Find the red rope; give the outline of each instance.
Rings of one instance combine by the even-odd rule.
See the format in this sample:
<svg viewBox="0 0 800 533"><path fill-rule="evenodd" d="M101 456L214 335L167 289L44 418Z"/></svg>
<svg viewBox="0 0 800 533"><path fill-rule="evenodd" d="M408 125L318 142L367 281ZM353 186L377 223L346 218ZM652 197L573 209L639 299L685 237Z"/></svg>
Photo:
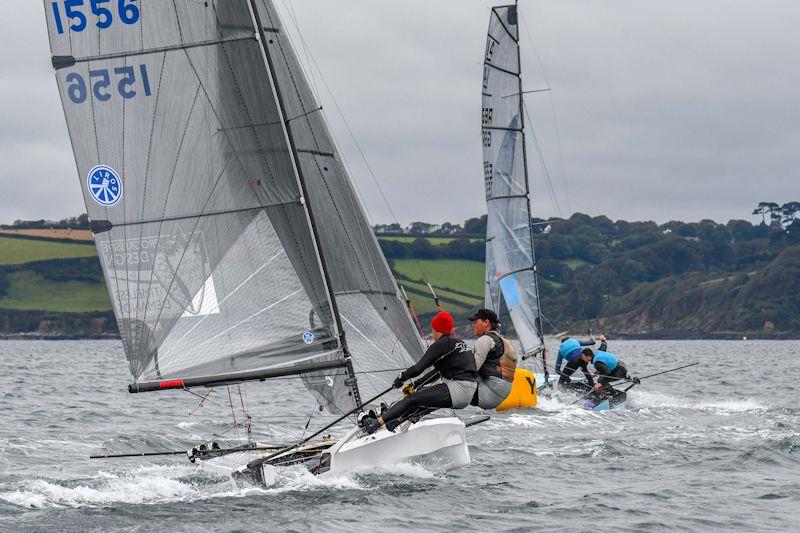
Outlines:
<svg viewBox="0 0 800 533"><path fill-rule="evenodd" d="M226 387L228 394L229 398L229 402L231 409L232 416L234 425L233 426L234 430L236 430L238 424L236 419L235 412L232 401L232 395L231 397L230 386Z"/></svg>
<svg viewBox="0 0 800 533"><path fill-rule="evenodd" d="M210 394L213 390L213 388L207 392L205 396L203 396L198 404L193 410L188 413L188 416L190 416L200 408L204 403Z"/></svg>

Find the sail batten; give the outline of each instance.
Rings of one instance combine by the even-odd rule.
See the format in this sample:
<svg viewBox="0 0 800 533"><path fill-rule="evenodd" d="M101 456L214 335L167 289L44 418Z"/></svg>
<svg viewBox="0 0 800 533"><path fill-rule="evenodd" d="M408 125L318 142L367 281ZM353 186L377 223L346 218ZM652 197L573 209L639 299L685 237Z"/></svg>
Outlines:
<svg viewBox="0 0 800 533"><path fill-rule="evenodd" d="M485 305L495 311L501 319L510 318L525 354L535 353L543 346L536 270L531 228L530 198L525 149L523 98L518 33L517 5L494 7L491 12L485 51L482 93L482 129L485 189L488 212L486 247L486 280Z"/></svg>

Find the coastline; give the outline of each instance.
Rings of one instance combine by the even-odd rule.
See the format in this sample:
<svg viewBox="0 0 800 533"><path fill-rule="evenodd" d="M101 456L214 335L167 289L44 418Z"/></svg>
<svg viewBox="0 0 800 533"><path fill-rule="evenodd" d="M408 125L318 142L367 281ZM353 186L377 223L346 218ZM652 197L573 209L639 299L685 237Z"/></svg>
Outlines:
<svg viewBox="0 0 800 533"><path fill-rule="evenodd" d="M800 332L774 332L770 333L762 332L713 332L691 331L662 331L643 333L617 332L605 333L609 340L662 340L667 341L690 340L721 340L730 341L783 340L789 341L800 340ZM46 333L30 332L18 332L16 333L0 333L0 341L14 340L51 341L109 340L119 340L120 336L116 333L85 334L75 335L63 332L50 332ZM547 335L545 340L557 342L557 338Z"/></svg>

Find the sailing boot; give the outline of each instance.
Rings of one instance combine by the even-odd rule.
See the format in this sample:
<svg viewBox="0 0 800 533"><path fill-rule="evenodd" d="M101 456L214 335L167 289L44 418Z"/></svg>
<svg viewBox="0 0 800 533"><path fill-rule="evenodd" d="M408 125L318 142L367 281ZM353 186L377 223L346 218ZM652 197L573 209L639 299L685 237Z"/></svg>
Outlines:
<svg viewBox="0 0 800 533"><path fill-rule="evenodd" d="M398 426L400 426L403 422L402 420L398 419L388 421L385 425L387 430L391 432L394 432Z"/></svg>
<svg viewBox="0 0 800 533"><path fill-rule="evenodd" d="M359 413L357 420L357 425L360 427L364 427L370 423L377 418L376 413L372 410L367 411Z"/></svg>
<svg viewBox="0 0 800 533"><path fill-rule="evenodd" d="M374 433L382 427L382 426L378 421L377 419L372 419L364 428L365 431L367 435L370 435Z"/></svg>

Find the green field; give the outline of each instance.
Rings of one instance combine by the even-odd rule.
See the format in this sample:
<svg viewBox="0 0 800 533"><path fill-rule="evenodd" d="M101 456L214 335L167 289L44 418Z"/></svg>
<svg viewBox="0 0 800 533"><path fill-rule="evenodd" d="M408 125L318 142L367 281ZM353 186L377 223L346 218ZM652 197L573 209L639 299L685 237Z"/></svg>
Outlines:
<svg viewBox="0 0 800 533"><path fill-rule="evenodd" d="M464 260L415 260L394 260L394 268L396 272L415 281L410 281L406 279L398 279L398 283L408 289L416 289L424 294L419 294L409 291L409 295L418 313L428 313L436 310L435 304L424 279L430 280L437 294L443 301L443 305L446 309L459 313L464 313L481 306L484 298L484 263L480 262ZM452 292L447 289L451 289L459 292Z"/></svg>
<svg viewBox="0 0 800 533"><path fill-rule="evenodd" d="M56 312L78 312L107 311L111 309L108 294L104 284L95 284L76 281L58 282L47 280L33 272L27 271L21 271L8 274L9 285L6 295L0 299L0 308L22 310L36 310Z"/></svg>
<svg viewBox="0 0 800 533"><path fill-rule="evenodd" d="M410 243L419 238L424 238L429 241L433 245L444 245L459 239L452 237L435 237L403 236L378 236L379 240L392 241L404 243ZM479 242L483 239L476 238L462 239L463 240L468 240L471 242Z"/></svg>
<svg viewBox="0 0 800 533"><path fill-rule="evenodd" d="M21 264L34 261L71 258L88 257L96 256L96 250L93 243L79 244L55 242L7 237L0 237L0 265Z"/></svg>
<svg viewBox="0 0 800 533"><path fill-rule="evenodd" d="M483 262L447 259L437 260L424 260L403 259L394 261L395 269L398 273L412 279L419 280L426 278L435 286L450 288L477 296L483 296L484 289L485 266Z"/></svg>

